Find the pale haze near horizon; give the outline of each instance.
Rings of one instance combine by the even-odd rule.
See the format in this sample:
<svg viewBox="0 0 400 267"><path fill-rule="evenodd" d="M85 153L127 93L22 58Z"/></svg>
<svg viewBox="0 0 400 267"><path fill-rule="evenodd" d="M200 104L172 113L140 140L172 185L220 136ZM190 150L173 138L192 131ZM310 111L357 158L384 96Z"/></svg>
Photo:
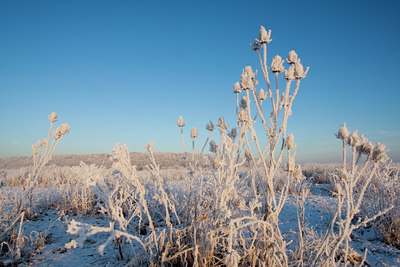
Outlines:
<svg viewBox="0 0 400 267"><path fill-rule="evenodd" d="M269 63L277 53L286 59L289 50L296 50L305 66L310 66L310 72L302 84L293 106L293 114L289 119L289 131L294 134L297 145L296 159L300 162L325 162L340 161L341 143L333 135L345 121L350 131L357 130L374 143L383 142L390 150L387 154L396 161L400 161L400 108L398 104L400 89L397 80L400 69L398 62L400 54L398 47L400 39L398 32L400 3L395 1L287 1L280 3L264 1L253 1L245 4L240 1L204 1L200 2L170 1L129 2L125 1L74 1L64 2L42 1L0 1L0 99L0 157L29 156L31 144L46 137L49 124L47 117L53 111L58 113L59 123L68 122L72 129L56 150L56 154L109 153L116 142L127 143L131 151L144 151L144 145L153 140L157 151L182 152L180 132L175 123L181 114L186 122L184 129L187 145L191 143L189 136L190 130L195 125L199 130L199 139L195 150L199 152L207 136L205 125L210 119L215 123L219 116L224 116L230 127L234 125L236 101L232 85L239 80L243 68L247 65L259 70L257 55L248 48L257 35L261 24L272 31L272 41L269 45ZM260 84L256 89L265 88L265 83L259 73ZM219 140L215 131L212 138Z"/></svg>

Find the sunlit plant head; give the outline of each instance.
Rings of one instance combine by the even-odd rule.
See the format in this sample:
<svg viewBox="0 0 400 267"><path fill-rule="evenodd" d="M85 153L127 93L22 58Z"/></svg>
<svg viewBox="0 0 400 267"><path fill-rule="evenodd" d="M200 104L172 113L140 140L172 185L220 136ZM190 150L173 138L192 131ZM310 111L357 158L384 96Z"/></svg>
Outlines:
<svg viewBox="0 0 400 267"><path fill-rule="evenodd" d="M177 126L183 128L181 127L185 126L185 123L181 115L178 119L177 124Z"/></svg>
<svg viewBox="0 0 400 267"><path fill-rule="evenodd" d="M350 133L346 126L346 123L343 124L343 125L339 127L339 130L337 134L334 135L339 139L343 140L343 141L350 137Z"/></svg>
<svg viewBox="0 0 400 267"><path fill-rule="evenodd" d="M55 122L58 120L57 115L55 112L51 112L51 113L48 117L50 122L54 123Z"/></svg>
<svg viewBox="0 0 400 267"><path fill-rule="evenodd" d="M280 73L284 71L284 65L283 67L284 60L280 57L282 56L276 55L273 59L273 60L271 64L271 71L274 73Z"/></svg>
<svg viewBox="0 0 400 267"><path fill-rule="evenodd" d="M191 138L194 139L198 136L198 131L196 127L193 127L190 134Z"/></svg>

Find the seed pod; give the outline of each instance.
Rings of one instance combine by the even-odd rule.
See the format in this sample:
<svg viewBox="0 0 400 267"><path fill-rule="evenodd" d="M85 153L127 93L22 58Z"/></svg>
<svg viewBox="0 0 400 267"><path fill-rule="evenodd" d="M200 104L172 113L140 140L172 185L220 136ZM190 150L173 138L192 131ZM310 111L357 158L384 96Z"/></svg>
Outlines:
<svg viewBox="0 0 400 267"><path fill-rule="evenodd" d="M192 139L196 138L198 135L198 131L196 127L193 127L191 131L190 135Z"/></svg>
<svg viewBox="0 0 400 267"><path fill-rule="evenodd" d="M57 115L55 112L52 112L48 117L50 122L54 123L55 122L58 120Z"/></svg>
<svg viewBox="0 0 400 267"><path fill-rule="evenodd" d="M180 116L177 122L177 126L180 127L186 126L185 125L185 123L182 117L183 116Z"/></svg>
<svg viewBox="0 0 400 267"><path fill-rule="evenodd" d="M288 63L291 64L295 64L297 61L298 56L297 55L295 51L293 50L292 49L289 53L287 60Z"/></svg>

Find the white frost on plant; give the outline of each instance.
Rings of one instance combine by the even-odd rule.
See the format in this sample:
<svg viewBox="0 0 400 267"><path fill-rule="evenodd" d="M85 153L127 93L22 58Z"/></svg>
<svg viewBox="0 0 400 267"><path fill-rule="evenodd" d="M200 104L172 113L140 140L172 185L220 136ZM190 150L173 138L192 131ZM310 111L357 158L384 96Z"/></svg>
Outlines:
<svg viewBox="0 0 400 267"><path fill-rule="evenodd" d="M282 60L281 56L277 55L273 58L271 65L271 71L274 73L280 73L284 71L284 65L283 67L284 60Z"/></svg>

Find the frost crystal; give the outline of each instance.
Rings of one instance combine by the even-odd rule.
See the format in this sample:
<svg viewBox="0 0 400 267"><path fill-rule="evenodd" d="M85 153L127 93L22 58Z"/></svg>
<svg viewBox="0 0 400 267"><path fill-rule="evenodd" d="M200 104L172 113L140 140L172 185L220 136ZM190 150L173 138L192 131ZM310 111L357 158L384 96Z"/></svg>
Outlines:
<svg viewBox="0 0 400 267"><path fill-rule="evenodd" d="M291 150L295 148L296 146L294 141L294 137L293 134L289 134L287 137L285 144L285 148L288 150Z"/></svg>

